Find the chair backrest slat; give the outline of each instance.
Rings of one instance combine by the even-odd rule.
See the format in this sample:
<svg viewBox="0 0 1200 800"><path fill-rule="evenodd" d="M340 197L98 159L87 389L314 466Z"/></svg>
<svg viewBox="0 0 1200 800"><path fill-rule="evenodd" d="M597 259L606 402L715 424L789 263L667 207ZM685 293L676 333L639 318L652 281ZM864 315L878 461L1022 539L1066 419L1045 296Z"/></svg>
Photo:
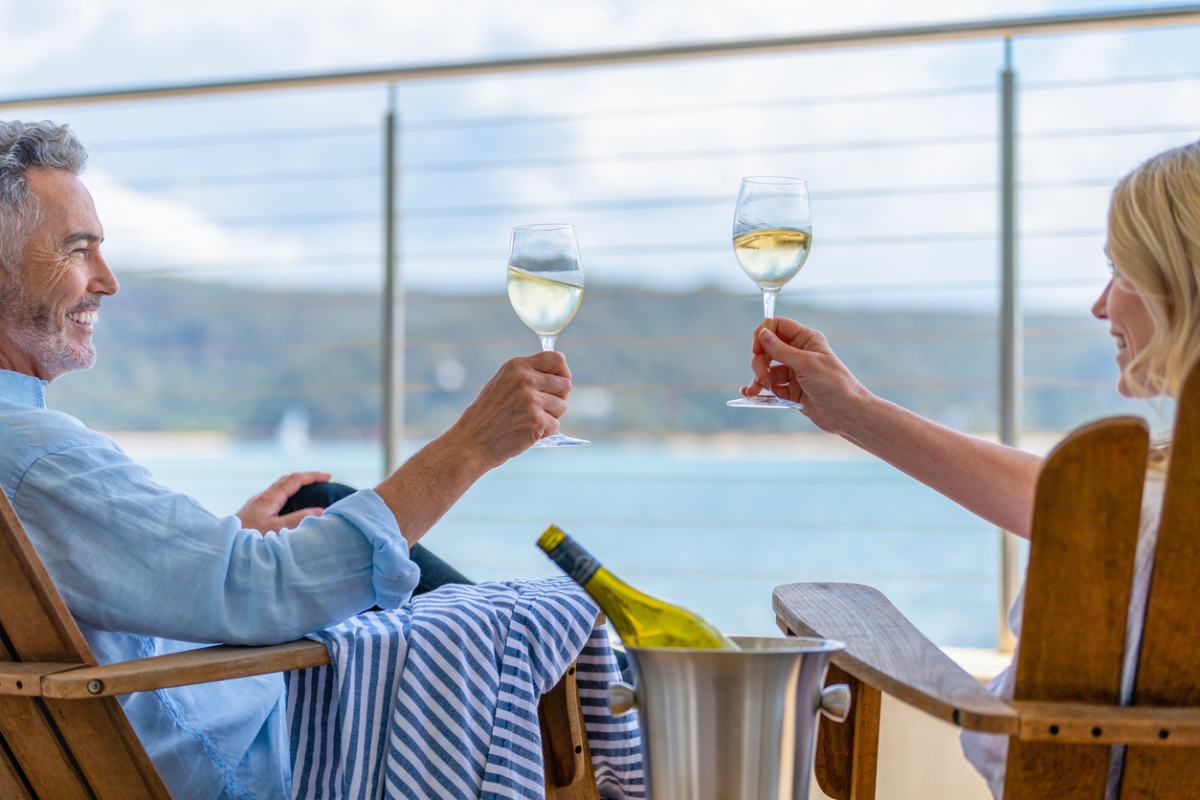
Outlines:
<svg viewBox="0 0 1200 800"><path fill-rule="evenodd" d="M1170 461L1135 686L1134 703L1139 705L1200 706L1200 577L1200 367L1193 368L1178 400ZM1124 798L1160 796L1200 797L1200 749L1165 747L1135 747L1128 750L1122 786Z"/></svg>
<svg viewBox="0 0 1200 800"><path fill-rule="evenodd" d="M0 696L0 734L16 761L12 766L32 788L36 797L89 800L91 795L72 755L59 737L57 728L44 705L33 697ZM0 640L0 661L13 661L11 651ZM0 794L0 798L7 798L6 794Z"/></svg>
<svg viewBox="0 0 1200 800"><path fill-rule="evenodd" d="M13 800L33 800L33 796L30 792L18 768L9 754L4 742L0 740L0 797Z"/></svg>
<svg viewBox="0 0 1200 800"><path fill-rule="evenodd" d="M1031 534L1031 546L1014 699L1114 703L1119 699L1121 665L1148 447L1148 432L1143 420L1128 417L1103 420L1076 431L1049 455L1039 477ZM1092 800L1103 795L1108 773L1110 747L1033 743L1011 739L1009 749L1005 789L1006 800Z"/></svg>
<svg viewBox="0 0 1200 800"><path fill-rule="evenodd" d="M18 661L77 661L91 665L96 663L82 634L46 571L6 496L0 503L0 584L7 589L0 594L0 626Z"/></svg>
<svg viewBox="0 0 1200 800"><path fill-rule="evenodd" d="M39 797L53 800L79 798L104 800L170 800L167 790L116 700L112 697L85 701L63 701L8 697L0 705L0 734L16 762L13 766L29 782ZM0 660L71 662L92 665L96 663L83 636L39 558L6 497L0 493L0 601Z"/></svg>

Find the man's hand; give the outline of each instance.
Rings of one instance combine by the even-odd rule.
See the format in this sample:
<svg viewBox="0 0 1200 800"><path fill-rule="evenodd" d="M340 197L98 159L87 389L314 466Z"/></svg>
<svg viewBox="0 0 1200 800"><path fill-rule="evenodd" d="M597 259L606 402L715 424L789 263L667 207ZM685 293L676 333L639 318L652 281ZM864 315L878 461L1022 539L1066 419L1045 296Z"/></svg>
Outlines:
<svg viewBox="0 0 1200 800"><path fill-rule="evenodd" d="M264 491L252 497L236 514L245 529L255 530L265 534L295 527L306 517L322 515L323 509L318 507L301 509L279 517L279 512L290 497L302 487L312 483L329 481L332 475L328 473L311 471L293 473L282 477Z"/></svg>
<svg viewBox="0 0 1200 800"><path fill-rule="evenodd" d="M568 408L566 400L571 388L571 374L564 357L561 353L551 351L508 360L490 380L448 433L480 456L487 468L493 468L525 450L541 438L558 431L560 418Z"/></svg>
<svg viewBox="0 0 1200 800"><path fill-rule="evenodd" d="M403 536L410 545L415 544L468 488L486 472L527 449L539 439L558 430L558 420L567 409L566 399L571 389L571 376L564 357L558 352L542 352L532 356L510 359L490 380L456 423L441 436L429 443L377 486L375 491L393 512Z"/></svg>

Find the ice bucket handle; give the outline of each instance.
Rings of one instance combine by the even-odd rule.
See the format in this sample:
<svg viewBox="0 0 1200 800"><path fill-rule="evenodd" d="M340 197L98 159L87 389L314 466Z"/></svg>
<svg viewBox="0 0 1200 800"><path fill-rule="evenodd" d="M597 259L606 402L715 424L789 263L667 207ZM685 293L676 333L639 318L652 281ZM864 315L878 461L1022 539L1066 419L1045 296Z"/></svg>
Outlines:
<svg viewBox="0 0 1200 800"><path fill-rule="evenodd" d="M835 684L822 689L819 710L833 721L841 723L848 719L851 703L851 690L847 684Z"/></svg>
<svg viewBox="0 0 1200 800"><path fill-rule="evenodd" d="M614 717L623 715L630 712L636 707L637 701L636 692L633 686L623 682L612 682L608 687L610 711Z"/></svg>

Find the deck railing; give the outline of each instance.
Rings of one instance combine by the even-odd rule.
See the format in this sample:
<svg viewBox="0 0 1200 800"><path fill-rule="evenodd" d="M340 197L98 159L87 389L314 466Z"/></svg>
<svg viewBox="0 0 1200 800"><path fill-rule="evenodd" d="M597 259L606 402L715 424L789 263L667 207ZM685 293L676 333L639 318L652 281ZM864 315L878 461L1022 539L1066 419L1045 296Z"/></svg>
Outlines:
<svg viewBox="0 0 1200 800"><path fill-rule="evenodd" d="M593 52L95 90L0 98L4 116L44 113L71 120L92 146L95 163L119 178L121 193L167 199L213 192L247 198L242 206L209 199L201 236L245 235L210 249L228 254L264 231L296 246L276 260L269 251L242 257L161 258L172 225L188 226L186 208L153 223L128 210L108 238L138 240L121 275L239 280L251 272L269 284L277 274L301 288L314 284L316 271L339 270L356 286L379 283L379 337L245 339L217 345L253 358L301 348L317 362L360 357L378 347L378 384L213 386L212 403L240 392L271 404L286 396L342 392L351 405L378 391L385 470L401 461L406 439L421 439L441 424L419 405L406 415L406 398L452 392L466 366L453 360L432 381L406 368L406 356L452 350L463 343L451 335L407 339L410 284L448 286L436 273L457 269L468 283L503 258L494 243L455 232L552 217L599 219L612 235L587 239L584 256L629 276L629 259L715 263L729 258L720 223L706 241L674 234L681 212L715 220L728 214L733 176L752 165L878 162L876 181L814 183L816 207L865 208L884 201L934 209L951 198L973 212L994 202L989 218L904 231L855 229L843 210L828 237L819 232L814 256L852 252L862 258L908 247L953 266L991 250L997 271L917 280L815 281L783 299L839 306L851 299L878 309L881 299L936 295L966 298L961 305L994 313L994 328L974 322L948 330L911 329L870 334L877 341L994 344L995 369L989 380L972 367L955 381L864 374L865 383L883 392L992 391L996 437L1015 446L1020 438L1022 402L1029 392L1097 392L1097 381L1065 374L1027 375L1022 351L1097 335L1079 325L1040 321L1022 311L1022 296L1099 286L1090 277L1019 277L1022 247L1047 246L1074 253L1103 239L1102 215L1085 224L1029 217L1023 207L1062 195L1095 203L1134 153L1198 137L1200 116L1020 125L1019 108L1089 101L1098 91L1124 97L1169 87L1200 87L1200 62L1118 75L1058 74L1018 81L1022 47L1044 40L1128 35L1153 28L1185 32L1200 22L1200 4ZM894 54L897 65L912 51L935 46L976 48L968 62L992 61L992 80L979 68L926 85L849 90L813 77L807 90L776 86L760 91L707 95L703 77L720 65L761 64L760 76L795 73L797 54L819 57L839 51ZM502 91L500 81L541 81L558 106L532 98L515 110L450 115L430 94ZM627 89L660 79L665 68L691 88L679 97L639 100L631 91L599 108L571 104L569 80L592 84L603 74ZM637 333L593 331L565 344L571 352L729 345L728 335L641 338ZM718 397L729 389L718 380L609 381L592 400L661 398L666 393ZM1025 173L1022 153L1044 148L1043 164L1057 145L1097 150L1094 172L1059 176ZM712 130L749 114L793 126L794 136L725 141L710 133L698 145L679 140L681 131ZM808 139L803 121L846 108L879 109L875 128ZM917 153L934 162L951 151L969 174L928 180L886 173L890 157ZM1008 608L1017 587L1019 554L1013 538L1001 533L999 609ZM905 124L904 110L940 107L957 122L946 131ZM584 170L591 179L622 172L662 175L651 194L616 176L600 191L577 176ZM537 182L547 197L513 202L494 189L520 182ZM490 355L532 348L516 333L477 344ZM570 138L588 130L612 132L617 146L578 148ZM695 189L696 181L678 177L715 164L723 179L718 188ZM631 302L647 290L615 286L605 289L613 303ZM662 238L612 220L661 220ZM300 319L319 315L300 295L272 301L296 304ZM477 298L422 297L422 303L470 306ZM683 515L672 524L704 529L705 518ZM230 117L256 121L239 129L212 122ZM467 514L462 524L490 524L499 518ZM634 135L639 125L666 130L666 136ZM490 137L487 150L462 150L480 136ZM300 198L326 198L328 205L303 205ZM337 296L321 300L322 311L337 307ZM864 335L848 327L840 341ZM274 110L255 118L258 102ZM728 486L736 475L708 479ZM1012 643L1002 620L1000 643ZM171 342L146 344L171 352ZM690 571L700 580L712 567ZM178 169L194 160L204 169Z"/></svg>

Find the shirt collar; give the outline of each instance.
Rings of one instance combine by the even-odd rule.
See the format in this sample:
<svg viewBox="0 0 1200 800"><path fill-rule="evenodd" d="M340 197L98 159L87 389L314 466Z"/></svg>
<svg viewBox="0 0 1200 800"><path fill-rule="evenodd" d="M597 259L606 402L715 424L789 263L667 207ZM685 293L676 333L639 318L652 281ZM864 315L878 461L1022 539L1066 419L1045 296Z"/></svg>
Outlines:
<svg viewBox="0 0 1200 800"><path fill-rule="evenodd" d="M0 369L0 399L21 405L44 409L46 407L45 394L48 382L29 375L8 370Z"/></svg>

